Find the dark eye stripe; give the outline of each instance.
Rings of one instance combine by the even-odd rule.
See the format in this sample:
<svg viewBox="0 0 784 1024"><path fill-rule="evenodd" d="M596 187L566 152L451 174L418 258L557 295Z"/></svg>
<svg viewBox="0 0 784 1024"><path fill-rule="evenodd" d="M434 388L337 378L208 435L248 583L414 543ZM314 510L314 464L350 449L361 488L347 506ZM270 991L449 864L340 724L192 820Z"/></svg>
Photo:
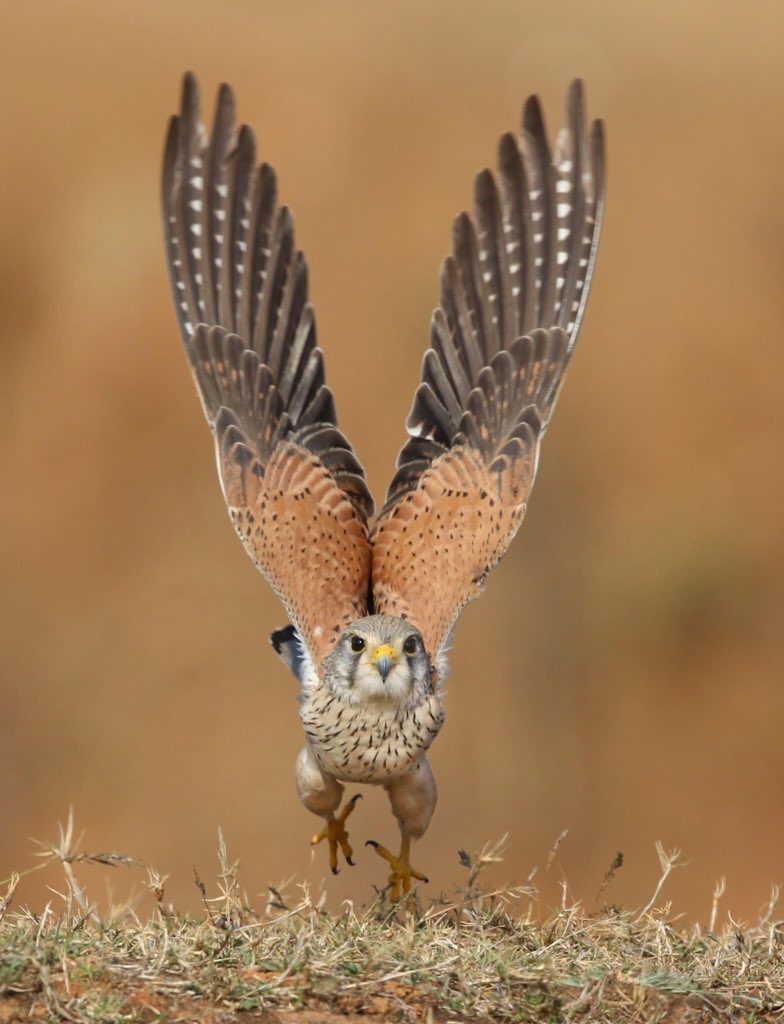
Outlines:
<svg viewBox="0 0 784 1024"><path fill-rule="evenodd" d="M359 658L351 658L348 665L348 677L347 681L349 689L354 687L356 680L356 675L359 664Z"/></svg>

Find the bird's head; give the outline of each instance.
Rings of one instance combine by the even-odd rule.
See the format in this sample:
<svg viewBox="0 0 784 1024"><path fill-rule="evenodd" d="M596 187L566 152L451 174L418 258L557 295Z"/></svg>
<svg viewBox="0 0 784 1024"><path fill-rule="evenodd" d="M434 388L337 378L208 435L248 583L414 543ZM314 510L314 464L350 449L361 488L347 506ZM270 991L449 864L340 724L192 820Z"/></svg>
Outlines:
<svg viewBox="0 0 784 1024"><path fill-rule="evenodd" d="M341 699L354 704L378 703L402 706L422 699L430 688L430 663L420 634L408 621L388 615L371 615L351 623L325 661L325 676L327 684Z"/></svg>

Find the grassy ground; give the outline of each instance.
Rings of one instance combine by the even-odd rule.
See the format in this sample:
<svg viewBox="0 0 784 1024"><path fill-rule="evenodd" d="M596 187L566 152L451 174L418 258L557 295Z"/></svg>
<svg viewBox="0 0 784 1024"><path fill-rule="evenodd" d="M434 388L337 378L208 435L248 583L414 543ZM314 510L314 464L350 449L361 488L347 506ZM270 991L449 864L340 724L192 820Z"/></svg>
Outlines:
<svg viewBox="0 0 784 1024"><path fill-rule="evenodd" d="M414 902L404 908L390 906L383 892L362 911L347 904L340 914L328 913L303 886L283 893L271 887L266 907L253 908L241 891L236 863L230 861L221 837L216 895L196 876L205 911L198 919L181 915L166 902L165 881L146 867L145 887L156 902L154 912L142 919L132 905L115 906L100 916L75 874L85 865L130 866L138 862L116 854L80 852L71 819L56 843L43 846L39 866L64 872L64 884L41 914L13 906L18 875L5 881L6 895L0 901L0 1022L33 1019L59 1021L175 1021L286 1020L316 1022L349 1021L675 1021L784 1021L784 922L777 917L777 891L757 925L743 929L732 921L717 929L719 886L708 927L677 928L661 895L669 874L678 864L679 854L657 847L663 871L649 902L637 912L606 905L599 914L588 914L570 900L565 886L560 908L544 911L533 885L507 891L484 890L483 869L501 856L498 845L474 856L460 852L467 876L462 890L425 908ZM619 855L602 883L605 890L622 861Z"/></svg>

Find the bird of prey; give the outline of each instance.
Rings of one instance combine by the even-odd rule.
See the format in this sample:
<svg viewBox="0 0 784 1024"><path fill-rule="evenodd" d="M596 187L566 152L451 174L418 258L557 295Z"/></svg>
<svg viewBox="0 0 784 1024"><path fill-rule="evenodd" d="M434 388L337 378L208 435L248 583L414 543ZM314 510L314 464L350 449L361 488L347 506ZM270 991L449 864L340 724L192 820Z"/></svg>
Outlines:
<svg viewBox="0 0 784 1024"><path fill-rule="evenodd" d="M438 794L426 753L444 723L443 692L450 638L462 609L479 594L522 522L537 471L540 447L580 330L594 267L604 203L604 147L601 121L586 129L582 83L575 81L568 92L566 123L551 149L537 97L525 102L520 133L500 138L496 171L483 170L475 180L473 213L461 213L454 224L452 253L442 265L440 297L394 476L377 519L361 464L339 428L308 293L307 262L295 243L292 214L279 200L275 172L266 161L257 166L255 136L247 124L237 128L232 89L221 85L211 134L202 126L197 81L185 74L180 113L170 120L162 174L163 215L170 276L186 356L215 442L218 473L231 520L248 554L282 601L291 624L272 634L272 645L299 681L305 744L295 764L300 800L325 823L312 842L327 841L332 872L338 871L338 850L353 863L346 823L358 797L340 807L345 783L382 785L402 834L399 853L369 842L391 867L390 894L394 901L426 877L411 866L411 845L429 826Z"/></svg>

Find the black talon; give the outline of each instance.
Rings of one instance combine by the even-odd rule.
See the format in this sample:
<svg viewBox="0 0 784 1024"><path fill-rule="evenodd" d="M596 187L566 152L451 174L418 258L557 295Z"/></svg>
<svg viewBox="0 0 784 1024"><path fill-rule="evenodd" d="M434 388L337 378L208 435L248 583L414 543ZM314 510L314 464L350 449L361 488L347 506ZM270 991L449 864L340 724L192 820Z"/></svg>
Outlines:
<svg viewBox="0 0 784 1024"><path fill-rule="evenodd" d="M355 866L355 862L349 857L348 858L347 856L346 861L349 866Z"/></svg>
<svg viewBox="0 0 784 1024"><path fill-rule="evenodd" d="M379 845L377 841L369 840L365 842L365 846L370 846L374 848L378 848Z"/></svg>
<svg viewBox="0 0 784 1024"><path fill-rule="evenodd" d="M331 868L333 875L337 875L340 873L339 868L335 867L333 868Z"/></svg>

